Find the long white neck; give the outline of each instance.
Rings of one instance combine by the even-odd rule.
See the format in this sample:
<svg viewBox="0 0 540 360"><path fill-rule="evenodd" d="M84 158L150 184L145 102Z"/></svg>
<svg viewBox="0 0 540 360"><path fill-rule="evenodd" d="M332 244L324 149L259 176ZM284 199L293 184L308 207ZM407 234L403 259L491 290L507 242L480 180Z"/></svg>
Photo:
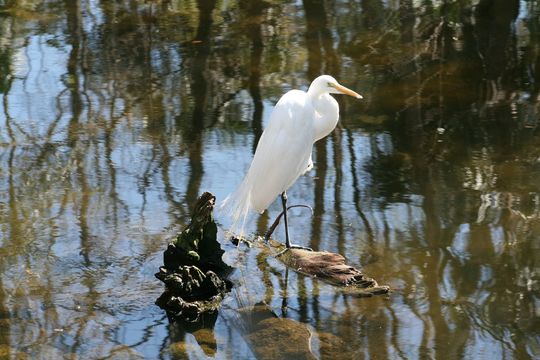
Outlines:
<svg viewBox="0 0 540 360"><path fill-rule="evenodd" d="M337 124L339 116L339 107L337 101L327 93L319 94L311 94L309 93L315 113L314 122L314 138L314 142L330 134L335 128Z"/></svg>

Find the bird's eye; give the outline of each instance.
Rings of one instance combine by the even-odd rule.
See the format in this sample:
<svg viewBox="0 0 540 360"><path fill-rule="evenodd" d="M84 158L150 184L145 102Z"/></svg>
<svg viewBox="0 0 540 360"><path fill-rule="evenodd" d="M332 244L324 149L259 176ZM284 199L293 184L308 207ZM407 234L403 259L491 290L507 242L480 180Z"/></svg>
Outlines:
<svg viewBox="0 0 540 360"><path fill-rule="evenodd" d="M329 87L334 87L334 84L330 82L328 82L327 85Z"/></svg>

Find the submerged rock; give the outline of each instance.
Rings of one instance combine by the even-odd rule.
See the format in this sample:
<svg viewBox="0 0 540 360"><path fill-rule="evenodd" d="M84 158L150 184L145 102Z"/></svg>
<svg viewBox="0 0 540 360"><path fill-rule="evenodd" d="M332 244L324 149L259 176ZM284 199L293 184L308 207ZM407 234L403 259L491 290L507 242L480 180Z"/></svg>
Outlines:
<svg viewBox="0 0 540 360"><path fill-rule="evenodd" d="M243 330L243 336L249 345L256 358L260 360L271 359L304 359L308 360L315 359L354 359L354 353L341 338L329 333L315 331L304 323L288 318L280 318L265 303L259 303L252 307L240 309L239 313ZM313 346L316 342L317 346Z"/></svg>
<svg viewBox="0 0 540 360"><path fill-rule="evenodd" d="M311 350L311 333L306 325L291 319L285 318L268 318L257 323L256 330L246 336L254 352L259 360L269 359L316 359Z"/></svg>
<svg viewBox="0 0 540 360"><path fill-rule="evenodd" d="M0 358L9 358L11 353L13 352L13 350L10 345L4 344L0 344Z"/></svg>
<svg viewBox="0 0 540 360"><path fill-rule="evenodd" d="M173 341L169 347L169 350L174 359L185 359L190 358L190 353L195 355L200 348L206 357L215 357L217 352L217 342L212 330L208 329L199 329L191 333L195 338L197 344L188 342L184 339L180 341Z"/></svg>
<svg viewBox="0 0 540 360"><path fill-rule="evenodd" d="M230 282L223 277L231 268L223 262L221 257L224 252L217 241L217 227L211 215L215 204L215 197L206 191L197 201L194 207L190 224L169 244L167 249L164 253L164 264L155 275L160 280L165 284L166 290L156 301L157 305L166 310L170 316L191 322L197 321L202 314L217 311L224 296L232 287Z"/></svg>

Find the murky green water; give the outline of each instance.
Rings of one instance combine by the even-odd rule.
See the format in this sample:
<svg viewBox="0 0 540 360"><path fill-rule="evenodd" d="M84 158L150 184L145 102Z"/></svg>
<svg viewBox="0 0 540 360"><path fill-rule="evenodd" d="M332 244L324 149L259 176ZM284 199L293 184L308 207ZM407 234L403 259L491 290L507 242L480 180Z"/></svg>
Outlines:
<svg viewBox="0 0 540 360"><path fill-rule="evenodd" d="M464 358L487 359L540 357L540 2L536 0L388 1L198 1L0 0L0 354L0 358L26 359L179 358L264 358L265 350L250 321L237 310L264 301L269 312L298 322L271 323L284 348L304 337L316 358ZM343 294L330 286L287 271L281 263L256 249L236 248L222 239L227 261L238 269L231 277L237 286L218 315L199 328L170 323L163 311L153 304L164 288L154 277L168 238L187 223L190 206L202 191L211 191L221 200L240 182L274 102L289 88L304 88L320 73L331 73L343 84L365 95L366 101L340 98L341 122L334 134L315 145L315 168L289 190L290 201L314 206L313 218L303 211L291 213L291 231L295 241L313 248L338 252L394 291L389 297L363 299ZM279 210L277 201L267 214L253 220L248 230L262 234Z"/></svg>

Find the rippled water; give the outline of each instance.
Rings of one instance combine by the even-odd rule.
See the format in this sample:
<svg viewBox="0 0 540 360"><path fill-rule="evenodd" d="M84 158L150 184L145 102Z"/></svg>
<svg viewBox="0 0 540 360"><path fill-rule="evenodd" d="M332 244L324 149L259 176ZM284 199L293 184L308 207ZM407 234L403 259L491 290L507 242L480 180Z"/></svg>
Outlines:
<svg viewBox="0 0 540 360"><path fill-rule="evenodd" d="M380 0L276 2L196 1L0 0L0 358L242 358L261 357L298 337L310 342L315 358L532 358L540 356L540 136L539 132L540 70L540 2L535 0L393 1ZM164 288L154 277L169 237L187 223L191 205L200 193L211 190L221 200L240 182L273 105L286 90L305 87L320 73L331 73L343 84L365 95L366 101L340 98L341 122L333 134L315 145L315 169L289 189L290 201L314 206L314 217L303 211L291 213L291 233L297 243L343 254L349 262L394 290L389 296L364 299L342 293L336 288L285 270L283 265L259 249L236 248L220 233L227 261L238 269L230 276L236 286L218 315L197 328L170 322L154 302ZM241 315L261 301L268 305L262 312L291 320L271 323L280 345L261 347L254 325L256 310ZM248 231L261 235L279 210L277 201L266 214L251 220ZM218 217L223 232L229 221ZM284 238L280 227L275 237Z"/></svg>

